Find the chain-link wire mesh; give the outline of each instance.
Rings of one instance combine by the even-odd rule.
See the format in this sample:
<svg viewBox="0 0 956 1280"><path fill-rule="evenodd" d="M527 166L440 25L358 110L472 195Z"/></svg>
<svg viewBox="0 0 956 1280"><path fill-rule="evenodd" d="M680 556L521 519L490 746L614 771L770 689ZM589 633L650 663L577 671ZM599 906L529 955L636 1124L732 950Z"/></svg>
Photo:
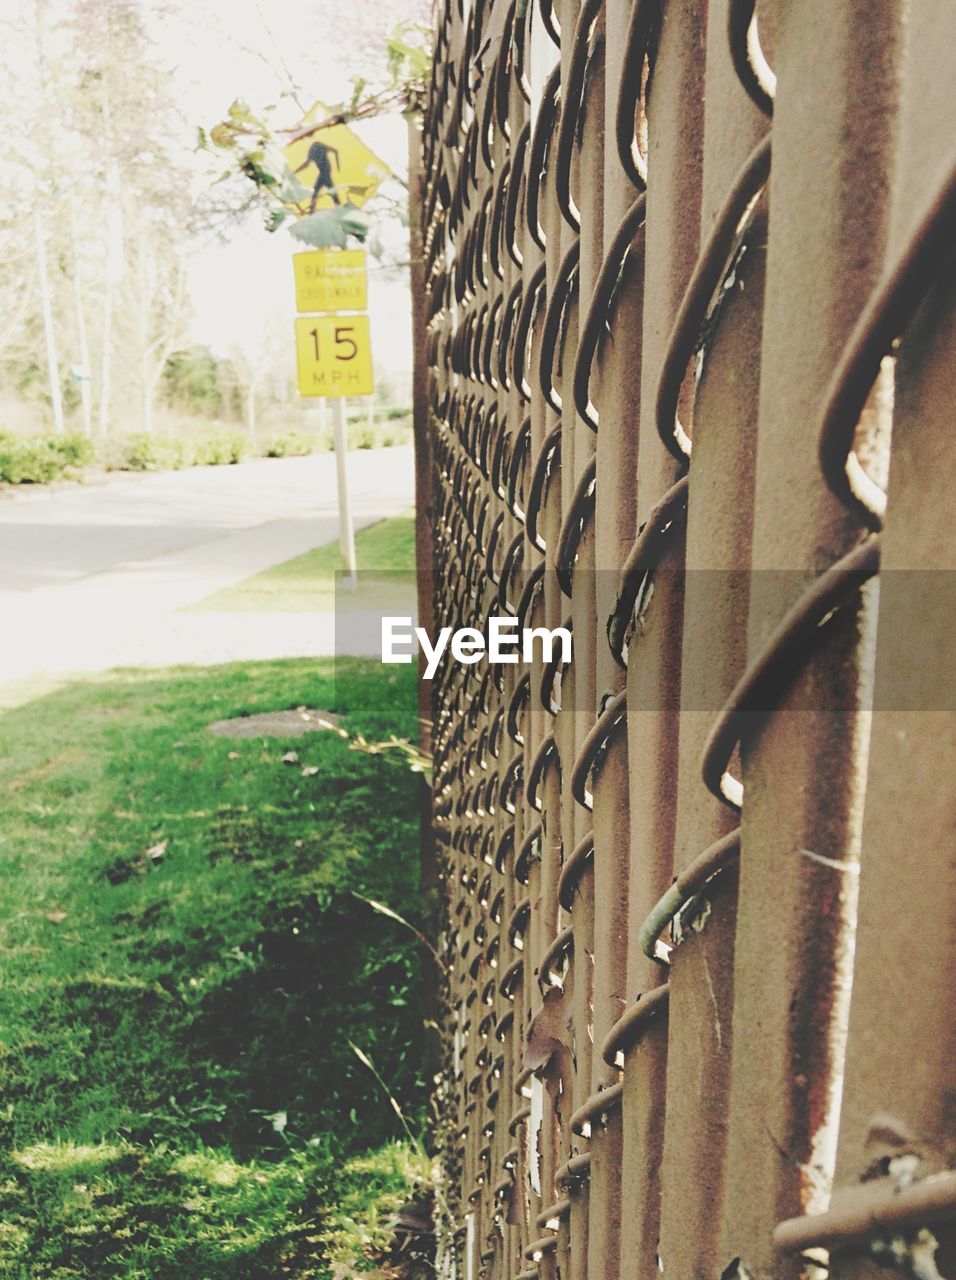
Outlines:
<svg viewBox="0 0 956 1280"><path fill-rule="evenodd" d="M439 1115L462 1277L525 1280L867 1275L883 1266L926 1279L954 1273L954 847L956 843L953 463L953 10L936 0L570 0L448 0L438 6L434 75L423 135L429 439L433 462L435 620L483 629L495 614L573 633L573 657L523 665L444 664L433 685L434 803L447 981Z"/></svg>

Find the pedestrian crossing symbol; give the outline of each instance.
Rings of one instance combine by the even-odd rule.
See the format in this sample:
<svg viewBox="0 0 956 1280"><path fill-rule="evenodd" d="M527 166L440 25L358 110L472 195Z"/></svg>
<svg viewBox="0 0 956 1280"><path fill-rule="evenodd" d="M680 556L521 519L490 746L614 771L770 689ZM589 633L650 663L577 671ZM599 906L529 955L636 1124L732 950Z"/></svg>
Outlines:
<svg viewBox="0 0 956 1280"><path fill-rule="evenodd" d="M325 126L294 141L284 150L285 160L309 195L298 206L298 213L303 216L344 203L360 208L375 194L382 181L391 175L391 170L347 125L339 123ZM325 103L317 102L302 121L301 129L327 118L331 113Z"/></svg>

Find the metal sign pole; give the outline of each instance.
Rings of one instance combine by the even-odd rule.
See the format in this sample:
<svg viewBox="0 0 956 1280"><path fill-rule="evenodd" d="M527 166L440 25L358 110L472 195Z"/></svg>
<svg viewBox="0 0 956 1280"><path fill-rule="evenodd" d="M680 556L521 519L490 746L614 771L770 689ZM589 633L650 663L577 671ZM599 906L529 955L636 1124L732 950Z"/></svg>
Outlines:
<svg viewBox="0 0 956 1280"><path fill-rule="evenodd" d="M343 397L331 399L337 484L339 519L339 539L341 566L344 572L341 584L345 590L355 590L357 586L355 542L347 474L347 452L346 403Z"/></svg>

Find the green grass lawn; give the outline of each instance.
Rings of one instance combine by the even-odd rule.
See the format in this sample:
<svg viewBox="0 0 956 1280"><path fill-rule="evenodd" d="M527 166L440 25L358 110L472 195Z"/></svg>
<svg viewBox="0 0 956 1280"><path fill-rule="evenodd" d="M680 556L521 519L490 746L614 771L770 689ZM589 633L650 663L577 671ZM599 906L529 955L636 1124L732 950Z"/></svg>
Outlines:
<svg viewBox="0 0 956 1280"><path fill-rule="evenodd" d="M352 609L402 608L406 612L415 605L415 527L413 515L403 515L381 521L358 532L356 536L356 556L359 572L358 589L344 598L340 590L337 601L336 573L340 568L339 543L331 543L262 572L188 607L190 611L215 612L302 612L331 611L337 604Z"/></svg>
<svg viewBox="0 0 956 1280"><path fill-rule="evenodd" d="M341 713L343 729L374 741L416 734L414 670L338 660L332 680L331 664L290 661L150 673L122 672L87 680L0 716L0 1271L8 1280L270 1280L277 1276L328 1277L335 1258L360 1271L372 1268L361 1238L381 1238L384 1218L424 1168L423 1158L406 1138L388 1097L348 1042L368 1053L415 1131L421 1119L419 957L409 933L352 895L382 900L408 918L417 915L417 778L391 753L370 756L333 731L290 740L218 738L206 726L235 715L307 705Z"/></svg>

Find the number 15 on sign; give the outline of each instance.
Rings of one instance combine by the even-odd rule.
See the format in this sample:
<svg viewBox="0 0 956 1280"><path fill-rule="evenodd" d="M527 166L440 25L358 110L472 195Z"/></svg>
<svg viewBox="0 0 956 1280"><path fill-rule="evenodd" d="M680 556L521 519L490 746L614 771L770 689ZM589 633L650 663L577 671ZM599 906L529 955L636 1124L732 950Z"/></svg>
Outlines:
<svg viewBox="0 0 956 1280"><path fill-rule="evenodd" d="M374 389L368 315L300 316L295 320L298 381L301 396L320 397L345 397L371 395Z"/></svg>

